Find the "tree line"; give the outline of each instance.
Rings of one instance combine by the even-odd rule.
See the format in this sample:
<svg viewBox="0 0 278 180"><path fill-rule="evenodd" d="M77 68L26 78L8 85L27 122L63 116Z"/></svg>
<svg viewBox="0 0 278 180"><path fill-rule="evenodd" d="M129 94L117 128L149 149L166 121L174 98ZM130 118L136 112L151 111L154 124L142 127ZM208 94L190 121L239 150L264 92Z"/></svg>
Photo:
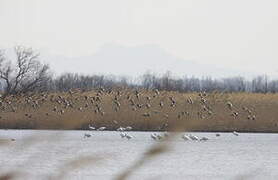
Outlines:
<svg viewBox="0 0 278 180"><path fill-rule="evenodd" d="M248 80L243 77L234 77L218 79L207 77L202 78L185 76L183 77L175 77L171 75L171 72L166 72L161 76L148 72L135 79L121 76L89 75L84 75L73 73L65 73L56 77L53 76L49 65L45 64L40 61L39 54L31 48L27 48L23 46L17 46L14 48L15 54L15 59L11 60L6 57L5 50L0 50L0 86L2 95L17 94L29 92L57 92L68 91L72 89L80 89L86 91L98 88L112 89L115 88L135 88L154 89L170 91L189 92L198 92L203 91L210 92L214 91L227 92L242 92L265 93L274 93L278 92L278 80L269 80L267 76L265 75L258 76L250 80Z"/></svg>

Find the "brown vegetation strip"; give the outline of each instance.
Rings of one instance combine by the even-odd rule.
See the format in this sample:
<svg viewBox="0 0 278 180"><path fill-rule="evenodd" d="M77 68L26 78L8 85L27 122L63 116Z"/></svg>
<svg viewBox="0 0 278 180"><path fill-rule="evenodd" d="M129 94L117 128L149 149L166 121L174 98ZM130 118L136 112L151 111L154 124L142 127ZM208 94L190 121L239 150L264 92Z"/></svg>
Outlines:
<svg viewBox="0 0 278 180"><path fill-rule="evenodd" d="M63 93L42 93L15 95L6 97L0 100L0 128L15 129L88 129L90 124L97 128L105 126L107 130L115 130L121 126L123 127L130 126L135 130L143 131L154 130L168 130L175 126L178 122L183 122L180 129L185 130L188 124L194 124L190 130L195 131L221 131L270 132L278 132L278 94L229 93L185 93L150 90L119 89L109 90L99 89L94 91L84 92L77 90L73 90Z"/></svg>

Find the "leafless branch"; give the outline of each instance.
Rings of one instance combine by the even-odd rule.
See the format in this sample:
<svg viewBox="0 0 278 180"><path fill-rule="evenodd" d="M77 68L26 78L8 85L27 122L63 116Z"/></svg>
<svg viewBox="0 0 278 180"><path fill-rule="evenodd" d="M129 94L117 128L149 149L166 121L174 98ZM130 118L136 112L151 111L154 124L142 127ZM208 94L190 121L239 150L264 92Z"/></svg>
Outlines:
<svg viewBox="0 0 278 180"><path fill-rule="evenodd" d="M14 48L16 57L16 63L13 65L11 61L8 61L4 55L3 51L0 51L0 79L4 80L6 84L5 91L6 94L15 94L28 91L33 90L39 89L43 82L49 79L48 70L49 72L49 66L41 63L39 60L39 54L34 51L30 48L26 48L22 46L17 46Z"/></svg>

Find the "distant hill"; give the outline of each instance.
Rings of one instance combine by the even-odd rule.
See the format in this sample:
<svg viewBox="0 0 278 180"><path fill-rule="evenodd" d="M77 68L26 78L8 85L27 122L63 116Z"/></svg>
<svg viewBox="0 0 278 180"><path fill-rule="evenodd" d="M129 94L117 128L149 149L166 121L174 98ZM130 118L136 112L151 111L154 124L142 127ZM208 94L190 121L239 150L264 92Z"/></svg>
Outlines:
<svg viewBox="0 0 278 180"><path fill-rule="evenodd" d="M69 58L68 57L43 54L43 59L50 63L51 67L59 74L62 72L75 72L85 74L109 74L120 75L137 76L149 71L158 74L162 74L169 70L175 75L182 76L186 75L199 77L206 76L216 77L239 76L250 77L255 75L255 73L243 72L226 68L220 68L215 65L201 64L188 60L176 57L155 45L149 45L128 47L110 44L102 47L94 54L89 56Z"/></svg>

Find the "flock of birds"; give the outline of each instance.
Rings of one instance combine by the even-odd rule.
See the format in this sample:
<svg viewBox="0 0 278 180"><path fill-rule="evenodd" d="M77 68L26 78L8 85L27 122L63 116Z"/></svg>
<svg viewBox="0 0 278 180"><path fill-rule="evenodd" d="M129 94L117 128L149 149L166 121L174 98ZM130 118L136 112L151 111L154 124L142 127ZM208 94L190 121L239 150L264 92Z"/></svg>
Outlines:
<svg viewBox="0 0 278 180"><path fill-rule="evenodd" d="M151 92L146 93L143 91L133 90L135 91L127 90L106 90L102 88L96 90L94 95L83 94L83 92L76 90L75 91L71 90L65 94L55 94L45 93L29 95L25 94L21 95L12 95L0 100L0 112L18 112L18 110L25 112L25 117L31 119L36 111L46 104L48 110L45 113L46 116L50 117L53 113L60 116L70 111L89 112L93 112L102 116L106 115L107 111L111 115L111 111L107 105L112 106L112 111L118 112L122 109L130 109L133 111L141 113L142 116L146 118L151 117L156 114L161 114L163 119L168 119L172 116L171 118L180 119L190 116L198 116L195 118L205 119L215 114L213 107L208 101L206 92L201 92L198 94L199 98L198 102L194 100L190 97L186 98L184 102L178 102L177 99L179 96L175 97L175 95L166 92L162 93L156 89ZM242 112L229 101L225 103L230 112L229 112L232 117L237 118L241 114L247 113L246 119L255 120L256 116L250 108L242 107ZM196 104L194 112L191 112L189 107L185 104L191 105ZM107 97L111 97L113 101L109 102L104 100ZM50 101L50 105L45 103ZM0 119L4 119L3 118L0 114ZM164 130L167 124L164 124ZM172 112L172 115L168 114Z"/></svg>
<svg viewBox="0 0 278 180"><path fill-rule="evenodd" d="M206 92L200 92L196 99L188 96L183 100L179 99L183 96L175 96L175 94L166 92L161 92L156 89L151 91L125 90L105 90L101 88L91 93L84 93L78 90L65 93L51 94L50 93L15 95L9 96L4 99L0 99L0 112L24 112L27 119L31 119L38 109L45 107L48 107L42 110L46 110L44 120L48 117L54 117L59 120L63 118L63 115L69 112L94 113L87 115L96 118L93 114L98 115L104 119L107 112L111 115L111 104L113 113L124 113L128 108L132 112L140 113L142 118L147 120L146 122L156 118L162 119L161 124L157 124L157 130L161 133L151 133L150 138L153 140L158 141L167 138L169 135L169 126L170 120L178 120L197 119L195 118L204 119L216 114ZM132 130L138 130L137 126L118 127L122 125L116 118L109 124L94 124L97 126L89 125L87 129L94 131L115 130L115 128L120 127L117 130L121 138L129 140L135 138L128 132ZM247 119L253 120L257 119L255 115L248 107L241 107L241 113L239 107L234 106L230 101L226 102L226 107L233 118L237 118L241 114L248 114ZM207 141L210 139L206 137L200 137L190 134L184 134L180 137L185 141ZM84 138L88 138L92 137L92 133L90 132L84 134ZM234 131L233 135L238 136L239 134ZM0 120L4 118L0 113ZM162 116L153 116L156 114L161 114ZM95 123L90 120L86 126L90 123ZM216 134L217 138L221 134ZM128 124L129 122L124 122Z"/></svg>
<svg viewBox="0 0 278 180"><path fill-rule="evenodd" d="M182 134L181 138L185 141L208 141L209 139L210 138L204 137L199 137L195 135L191 134L185 134L187 133L183 134ZM133 128L130 126L126 126L128 127L120 127L116 130L119 132L120 132L120 136L121 138L125 138L129 140L133 138L135 138L126 132L129 131L131 131ZM152 133L150 134L150 138L156 141L162 140L170 136L169 132L165 131L167 132L159 133ZM106 127L95 128L94 126L90 125L89 124L89 129L91 130L98 131L102 131L106 130ZM90 133L84 133L84 138L88 138L92 137L92 134ZM236 136L239 136L239 133L235 131L233 131L232 134ZM215 136L218 137L220 136L220 133L216 133Z"/></svg>

